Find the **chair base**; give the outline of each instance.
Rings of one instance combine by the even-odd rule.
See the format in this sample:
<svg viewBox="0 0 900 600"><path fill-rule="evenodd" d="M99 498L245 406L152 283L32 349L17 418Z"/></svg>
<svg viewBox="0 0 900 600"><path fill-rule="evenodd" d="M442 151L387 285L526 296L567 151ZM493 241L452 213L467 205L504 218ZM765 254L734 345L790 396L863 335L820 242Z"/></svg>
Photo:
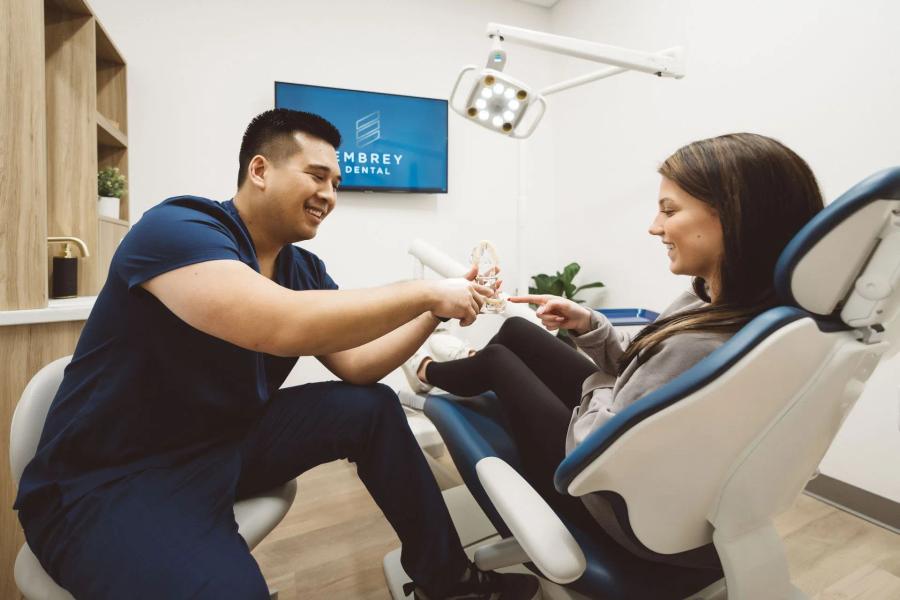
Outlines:
<svg viewBox="0 0 900 600"><path fill-rule="evenodd" d="M729 600L752 600L765 597L769 600L807 600L808 596L793 585L791 581L782 541L771 522L767 522L756 528L738 535L728 535L722 530L716 529L713 534L713 539L729 585Z"/></svg>
<svg viewBox="0 0 900 600"><path fill-rule="evenodd" d="M477 550L486 545L500 541L500 537L474 498L465 486L461 485L444 491L443 495L467 556L473 560ZM384 556L383 569L391 597L395 600L404 600L409 597L403 595L402 586L410 581L400 563L401 548L397 548ZM542 599L547 600L589 600L588 597L541 578ZM687 600L727 600L724 580L720 580L707 588L690 596ZM533 573L521 564L498 570L505 572Z"/></svg>

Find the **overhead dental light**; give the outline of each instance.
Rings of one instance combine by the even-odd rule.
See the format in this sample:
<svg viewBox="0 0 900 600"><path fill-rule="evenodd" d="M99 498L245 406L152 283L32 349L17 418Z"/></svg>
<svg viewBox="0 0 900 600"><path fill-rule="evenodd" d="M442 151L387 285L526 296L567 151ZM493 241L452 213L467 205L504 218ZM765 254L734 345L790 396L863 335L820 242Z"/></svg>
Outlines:
<svg viewBox="0 0 900 600"><path fill-rule="evenodd" d="M464 67L457 79L450 97L450 105L453 110L473 122L513 138L530 137L548 107L544 96L630 70L634 70L664 77L680 78L684 76L683 52L680 46L654 54L526 29L491 23L487 26L487 34L493 43L484 69L473 65ZM503 72L508 57L502 46L503 41L515 42L551 52L607 64L612 67L550 86L541 90L536 90Z"/></svg>

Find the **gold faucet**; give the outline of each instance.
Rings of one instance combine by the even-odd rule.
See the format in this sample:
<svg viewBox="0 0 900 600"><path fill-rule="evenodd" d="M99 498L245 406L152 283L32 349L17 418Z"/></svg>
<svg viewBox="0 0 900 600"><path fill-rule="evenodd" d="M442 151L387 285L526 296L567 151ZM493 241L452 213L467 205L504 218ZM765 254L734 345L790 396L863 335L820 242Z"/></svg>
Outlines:
<svg viewBox="0 0 900 600"><path fill-rule="evenodd" d="M86 258L90 256L87 246L84 241L78 238L69 236L52 236L47 238L48 243L65 243L65 258L72 258L70 243L73 243L79 247L82 257Z"/></svg>

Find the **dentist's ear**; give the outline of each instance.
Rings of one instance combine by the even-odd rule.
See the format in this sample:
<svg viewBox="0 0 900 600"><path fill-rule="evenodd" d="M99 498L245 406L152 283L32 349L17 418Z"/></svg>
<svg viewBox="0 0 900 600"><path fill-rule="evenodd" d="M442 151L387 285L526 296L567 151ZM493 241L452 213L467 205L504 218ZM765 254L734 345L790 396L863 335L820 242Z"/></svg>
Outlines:
<svg viewBox="0 0 900 600"><path fill-rule="evenodd" d="M247 179L256 187L261 190L265 190L266 186L266 179L265 181L266 172L269 168L269 164L266 158L261 155L255 155L250 161L248 165L248 175Z"/></svg>

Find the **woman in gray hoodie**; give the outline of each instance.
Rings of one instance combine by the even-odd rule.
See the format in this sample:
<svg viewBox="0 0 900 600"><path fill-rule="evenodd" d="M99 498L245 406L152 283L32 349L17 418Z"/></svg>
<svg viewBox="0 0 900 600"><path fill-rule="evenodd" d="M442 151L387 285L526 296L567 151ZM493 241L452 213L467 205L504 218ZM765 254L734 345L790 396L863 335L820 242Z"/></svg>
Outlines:
<svg viewBox="0 0 900 600"><path fill-rule="evenodd" d="M619 532L611 531L609 511L558 493L553 486L553 474L563 458L595 430L631 404L684 372L718 347L756 315L776 304L773 276L776 259L790 239L824 205L815 177L805 161L777 140L755 134L739 133L701 140L680 148L662 163L658 211L648 231L666 246L671 273L694 276L692 290L682 294L653 322L632 339L614 329L603 315L561 297L546 295L513 296L510 301L538 304L537 314L548 330L567 329L589 359L521 317L508 319L486 347L467 358L440 363L424 356L416 369L420 380L463 397L494 391L520 454L525 477L553 507L589 530L600 526L619 540Z"/></svg>

